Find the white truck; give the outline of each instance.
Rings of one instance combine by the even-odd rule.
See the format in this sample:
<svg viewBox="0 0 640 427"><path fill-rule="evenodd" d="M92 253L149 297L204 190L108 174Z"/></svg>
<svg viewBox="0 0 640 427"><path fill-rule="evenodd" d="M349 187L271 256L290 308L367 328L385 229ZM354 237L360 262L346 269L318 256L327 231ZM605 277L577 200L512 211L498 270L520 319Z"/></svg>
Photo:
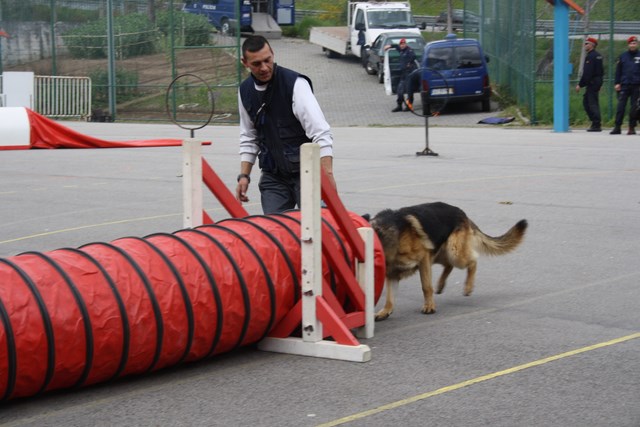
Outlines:
<svg viewBox="0 0 640 427"><path fill-rule="evenodd" d="M364 45L371 45L380 34L387 31L400 30L414 32L420 36L420 31L413 18L409 2L364 1L356 2L348 1L348 25L344 27L311 27L309 41L322 47L327 56L331 58L351 54L362 58L361 50ZM364 38L364 44L358 44L359 36Z"/></svg>

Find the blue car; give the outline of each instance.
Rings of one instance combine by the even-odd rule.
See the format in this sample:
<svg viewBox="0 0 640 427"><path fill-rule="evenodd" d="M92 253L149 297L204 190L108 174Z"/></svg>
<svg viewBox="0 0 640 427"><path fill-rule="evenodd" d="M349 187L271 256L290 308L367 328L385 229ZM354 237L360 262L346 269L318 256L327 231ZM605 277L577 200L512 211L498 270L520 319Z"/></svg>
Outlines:
<svg viewBox="0 0 640 427"><path fill-rule="evenodd" d="M425 47L421 64L421 79L423 99L425 114L430 114L431 104L458 103L480 102L482 111L486 112L490 111L491 106L490 102L491 92L490 82L487 65L488 59L484 54L479 42L474 39L458 39L456 35L450 34L445 39L428 43Z"/></svg>

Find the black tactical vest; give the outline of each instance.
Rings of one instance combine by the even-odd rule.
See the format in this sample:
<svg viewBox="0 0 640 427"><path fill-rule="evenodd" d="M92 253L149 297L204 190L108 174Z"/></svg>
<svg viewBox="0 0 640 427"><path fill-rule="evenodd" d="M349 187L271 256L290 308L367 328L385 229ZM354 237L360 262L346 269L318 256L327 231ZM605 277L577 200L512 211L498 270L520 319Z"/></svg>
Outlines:
<svg viewBox="0 0 640 427"><path fill-rule="evenodd" d="M312 84L309 78L296 72L274 64L274 73L271 81L265 91L259 91L255 89L253 75L240 84L240 94L242 103L251 118L257 131L260 150L258 155L260 168L264 171L284 176L289 176L299 174L300 166L300 147L303 143L310 142L302 126L295 116L292 108L293 90L297 77L304 77L312 88Z"/></svg>

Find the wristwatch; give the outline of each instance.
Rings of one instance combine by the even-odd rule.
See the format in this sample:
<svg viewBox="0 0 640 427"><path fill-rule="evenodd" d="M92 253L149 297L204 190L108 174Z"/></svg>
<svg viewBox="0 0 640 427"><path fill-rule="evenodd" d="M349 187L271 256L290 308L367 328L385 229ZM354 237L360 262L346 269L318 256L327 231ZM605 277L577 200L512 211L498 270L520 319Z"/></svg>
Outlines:
<svg viewBox="0 0 640 427"><path fill-rule="evenodd" d="M249 184L251 181L250 175L242 173L237 176L237 181L239 182L242 178L246 178L248 181Z"/></svg>

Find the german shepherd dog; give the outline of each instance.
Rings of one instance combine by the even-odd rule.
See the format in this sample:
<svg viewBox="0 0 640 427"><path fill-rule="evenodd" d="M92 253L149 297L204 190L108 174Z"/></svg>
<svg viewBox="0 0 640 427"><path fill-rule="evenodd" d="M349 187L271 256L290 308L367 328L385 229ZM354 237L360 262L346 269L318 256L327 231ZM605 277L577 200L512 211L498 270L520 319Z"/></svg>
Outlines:
<svg viewBox="0 0 640 427"><path fill-rule="evenodd" d="M386 260L386 302L384 308L376 314L375 319L379 321L387 319L393 311L395 294L400 280L409 277L419 270L424 298L422 313L427 314L435 313L436 307L433 296L432 279L432 264L437 263L443 265L444 269L438 281L437 294L442 293L445 287L446 280L454 267L468 270L463 294L467 297L472 293L479 254L494 255L503 255L513 250L522 242L528 224L526 220L521 220L500 237L492 237L485 234L467 216L460 208L439 202L406 207L396 210L387 209L380 212L369 222L381 240ZM363 217L369 220L368 214Z"/></svg>

